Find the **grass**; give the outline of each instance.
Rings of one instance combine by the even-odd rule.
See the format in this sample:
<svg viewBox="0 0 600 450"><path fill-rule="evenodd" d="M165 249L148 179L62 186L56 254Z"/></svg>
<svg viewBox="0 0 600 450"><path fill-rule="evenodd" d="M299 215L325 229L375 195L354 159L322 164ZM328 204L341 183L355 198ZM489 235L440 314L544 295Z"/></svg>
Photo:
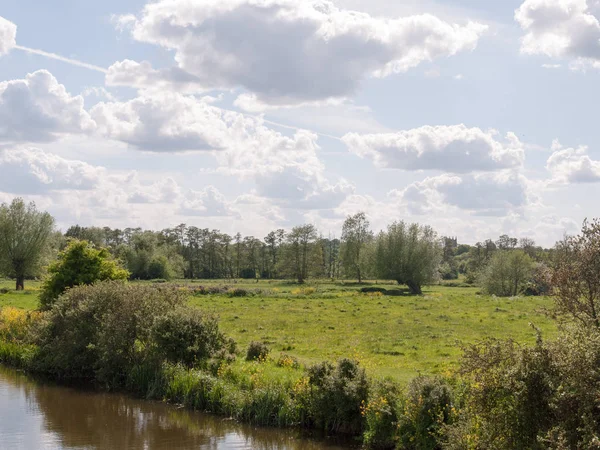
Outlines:
<svg viewBox="0 0 600 450"><path fill-rule="evenodd" d="M190 287L224 285L253 291L260 288L261 294L244 297L231 297L223 294L213 295L190 296L190 303L219 316L221 329L238 342L240 349L245 350L251 341L262 341L270 345L272 358L277 359L281 352L295 357L305 364L348 357L357 358L371 375L378 377L389 376L404 383L420 374L443 374L456 368L462 352L461 346L489 337L510 338L522 343L534 343L536 335L529 323L534 324L543 331L545 338L552 338L556 332L556 324L542 312L552 306L551 299L540 297L498 298L478 294L478 288L435 286L424 288L424 296L409 296L396 285L380 282L376 286L397 291L395 296L382 296L359 293L360 288L372 284L318 282L302 287L290 282L266 281L235 282L218 280L196 282L181 281L177 284ZM27 282L25 292L10 291L0 295L0 307L11 306L33 310L37 305L38 282ZM14 289L12 282L0 282L0 288Z"/></svg>

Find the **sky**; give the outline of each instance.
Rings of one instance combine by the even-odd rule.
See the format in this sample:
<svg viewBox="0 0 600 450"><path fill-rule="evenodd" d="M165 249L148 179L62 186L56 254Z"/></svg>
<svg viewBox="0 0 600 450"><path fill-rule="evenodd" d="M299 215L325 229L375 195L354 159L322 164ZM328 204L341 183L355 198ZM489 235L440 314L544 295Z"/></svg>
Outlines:
<svg viewBox="0 0 600 450"><path fill-rule="evenodd" d="M71 225L162 229L182 223L263 238L270 230L312 223L325 235L339 236L344 217L364 210L376 232L397 219L431 225L442 235L454 236L468 244L505 234L533 239L548 247L565 234L575 234L584 220L600 216L596 195L600 194L600 141L597 106L600 102L600 0L369 0L142 0L90 2L75 0L3 0L0 6L0 203L20 196L52 214L63 231Z"/></svg>

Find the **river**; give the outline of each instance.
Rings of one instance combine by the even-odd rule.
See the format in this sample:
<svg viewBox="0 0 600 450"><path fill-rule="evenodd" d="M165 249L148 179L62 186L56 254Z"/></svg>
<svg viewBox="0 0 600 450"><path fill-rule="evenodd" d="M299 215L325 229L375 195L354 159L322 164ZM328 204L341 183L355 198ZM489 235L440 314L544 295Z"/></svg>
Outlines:
<svg viewBox="0 0 600 450"><path fill-rule="evenodd" d="M190 449L339 450L350 447L322 440L315 440L300 436L299 431L258 428L239 424L223 418L187 410L157 402L139 400L123 395L76 389L38 381L22 373L0 366L0 450L56 450L68 449L103 450L173 450Z"/></svg>

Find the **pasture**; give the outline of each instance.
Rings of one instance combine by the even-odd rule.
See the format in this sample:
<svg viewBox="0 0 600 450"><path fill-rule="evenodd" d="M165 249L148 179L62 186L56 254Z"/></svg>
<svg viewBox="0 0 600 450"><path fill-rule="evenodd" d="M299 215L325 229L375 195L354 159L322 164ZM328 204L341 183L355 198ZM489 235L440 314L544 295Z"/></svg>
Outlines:
<svg viewBox="0 0 600 450"><path fill-rule="evenodd" d="M530 323L541 329L545 338L554 337L557 325L544 312L552 307L551 299L544 297L497 298L479 294L476 287L431 286L424 288L424 296L410 296L393 283L363 284L318 281L301 286L291 282L271 281L249 282L225 280L180 281L175 283L190 292L190 304L218 316L222 330L237 341L239 349L244 352L251 340L268 343L274 358L283 353L296 357L305 364L348 357L357 358L371 375L378 377L388 376L405 383L418 374L446 374L457 367L462 352L461 346L488 338L511 338L520 343L533 343L537 336ZM24 292L15 292L13 281L0 281L0 307L12 306L29 310L36 308L39 283L28 281ZM359 292L365 286L384 287L391 295ZM214 294L203 294L200 286L218 288L221 292Z"/></svg>

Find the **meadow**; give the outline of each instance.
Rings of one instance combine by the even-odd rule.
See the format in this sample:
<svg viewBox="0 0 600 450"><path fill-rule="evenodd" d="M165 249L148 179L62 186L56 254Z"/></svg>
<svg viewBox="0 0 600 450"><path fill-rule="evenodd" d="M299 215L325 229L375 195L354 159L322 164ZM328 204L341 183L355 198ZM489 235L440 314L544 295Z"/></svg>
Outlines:
<svg viewBox="0 0 600 450"><path fill-rule="evenodd" d="M281 353L295 357L304 364L349 357L359 360L369 375L377 377L389 376L404 384L419 374L448 374L458 366L463 346L487 338L512 339L520 343L533 344L537 335L531 324L542 330L545 339L556 335L556 324L544 312L552 307L552 300L546 297L528 297L498 298L479 294L479 288L441 285L425 287L423 296L413 296L391 283L352 283L319 281L300 286L292 282L272 281L204 280L191 282L184 280L176 282L181 288L190 290L190 304L219 316L221 329L238 342L238 348L244 351L251 341L260 341L269 345L272 357L278 358ZM27 310L36 309L39 283L28 281L24 292L15 292L13 281L0 281L0 307L11 306ZM362 288L371 286L387 289L389 295L361 292ZM206 287L222 291L216 294L198 294Z"/></svg>

